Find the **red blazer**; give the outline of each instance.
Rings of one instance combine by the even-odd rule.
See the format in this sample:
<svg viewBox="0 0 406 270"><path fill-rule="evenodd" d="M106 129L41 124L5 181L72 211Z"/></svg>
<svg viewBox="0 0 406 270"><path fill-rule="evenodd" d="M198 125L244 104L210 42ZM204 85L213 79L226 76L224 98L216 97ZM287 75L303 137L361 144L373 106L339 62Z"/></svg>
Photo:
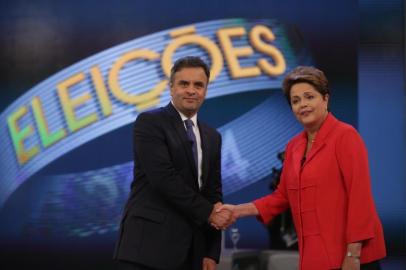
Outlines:
<svg viewBox="0 0 406 270"><path fill-rule="evenodd" d="M312 147L302 168L301 161L304 154L307 142L306 132L302 132L290 141L287 146L281 181L276 191L269 195L259 199L254 202L259 211L259 219L265 223L269 223L273 217L279 214L290 206L292 213L299 241L299 249L301 255L303 251L303 237L310 234L319 234L325 246L331 268L340 268L346 253L347 243L362 241L361 264L377 260L386 256L385 246L382 227L374 205L371 189L367 153L366 148L360 136L353 127L337 120L333 115L329 114L317 134ZM305 216L309 211L315 213L311 216Z"/></svg>

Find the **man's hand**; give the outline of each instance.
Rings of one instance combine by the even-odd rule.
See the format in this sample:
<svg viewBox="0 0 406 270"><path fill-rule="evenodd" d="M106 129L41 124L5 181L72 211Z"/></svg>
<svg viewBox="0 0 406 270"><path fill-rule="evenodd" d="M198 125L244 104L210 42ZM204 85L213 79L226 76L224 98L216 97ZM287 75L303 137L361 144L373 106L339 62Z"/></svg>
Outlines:
<svg viewBox="0 0 406 270"><path fill-rule="evenodd" d="M240 214L238 210L239 209L237 205L228 204L224 204L217 208L216 212L219 213L226 211L231 212L231 220L229 225L234 224L240 216Z"/></svg>
<svg viewBox="0 0 406 270"><path fill-rule="evenodd" d="M211 214L209 218L209 223L214 227L217 229L225 229L236 221L233 217L233 213L230 210L226 209L219 211L217 210L223 205L219 202L215 204Z"/></svg>
<svg viewBox="0 0 406 270"><path fill-rule="evenodd" d="M214 260L210 258L207 257L203 258L203 270L216 270L216 264L215 260Z"/></svg>

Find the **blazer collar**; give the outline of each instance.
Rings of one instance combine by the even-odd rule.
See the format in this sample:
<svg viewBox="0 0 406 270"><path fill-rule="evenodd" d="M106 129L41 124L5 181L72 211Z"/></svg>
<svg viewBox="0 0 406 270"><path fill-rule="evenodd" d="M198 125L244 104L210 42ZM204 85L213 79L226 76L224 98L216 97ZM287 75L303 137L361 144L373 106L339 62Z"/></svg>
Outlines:
<svg viewBox="0 0 406 270"><path fill-rule="evenodd" d="M316 154L324 147L326 140L329 134L334 128L338 121L332 114L333 113L329 113L318 131L311 149L307 155L304 165L311 161ZM299 174L301 166L301 161L304 155L307 143L307 134L304 130L299 136L298 140L293 149L293 159L295 171Z"/></svg>
<svg viewBox="0 0 406 270"><path fill-rule="evenodd" d="M317 143L317 141L322 141L324 142L329 134L333 129L338 122L338 120L333 116L331 112L329 112L325 120L317 133L315 140L315 143Z"/></svg>

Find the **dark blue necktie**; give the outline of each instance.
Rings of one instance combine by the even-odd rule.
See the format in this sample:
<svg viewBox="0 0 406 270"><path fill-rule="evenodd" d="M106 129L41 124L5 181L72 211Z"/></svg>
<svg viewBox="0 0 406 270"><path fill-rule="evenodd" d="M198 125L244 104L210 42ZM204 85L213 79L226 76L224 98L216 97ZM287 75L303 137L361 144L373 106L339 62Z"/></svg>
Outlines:
<svg viewBox="0 0 406 270"><path fill-rule="evenodd" d="M187 131L187 135L192 147L192 150L196 167L197 173L198 171L198 160L197 143L195 134L193 130L193 121L190 119L188 119L184 121L186 126Z"/></svg>

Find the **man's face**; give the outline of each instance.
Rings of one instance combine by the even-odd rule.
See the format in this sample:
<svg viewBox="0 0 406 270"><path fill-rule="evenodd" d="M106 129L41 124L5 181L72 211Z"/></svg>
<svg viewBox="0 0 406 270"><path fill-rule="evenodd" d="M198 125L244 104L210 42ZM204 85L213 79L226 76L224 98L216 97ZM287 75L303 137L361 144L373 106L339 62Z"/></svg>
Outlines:
<svg viewBox="0 0 406 270"><path fill-rule="evenodd" d="M204 101L207 91L207 87L208 79L203 69L199 67L185 67L179 71L174 74L173 81L170 88L170 91L172 98L173 103L177 110L183 113L186 117L191 117L197 113L200 107Z"/></svg>

